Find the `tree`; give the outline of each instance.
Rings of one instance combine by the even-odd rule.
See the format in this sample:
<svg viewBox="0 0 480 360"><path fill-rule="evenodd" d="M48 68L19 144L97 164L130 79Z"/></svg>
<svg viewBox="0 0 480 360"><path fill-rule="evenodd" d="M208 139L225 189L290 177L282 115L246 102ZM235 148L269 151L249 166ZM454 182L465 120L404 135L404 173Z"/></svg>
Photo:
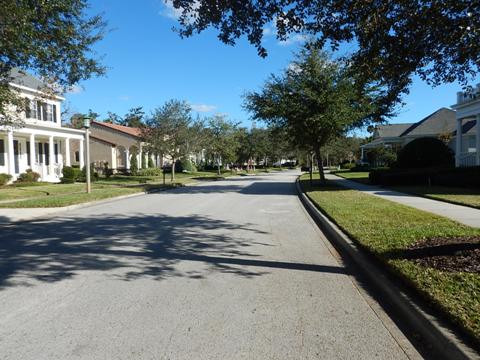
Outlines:
<svg viewBox="0 0 480 360"><path fill-rule="evenodd" d="M315 153L318 164L321 180L325 180L322 164L321 148L332 139L357 126L363 126L373 120L372 116L377 102L375 94L371 89L360 87L350 75L345 66L338 62L333 61L323 52L315 46L306 46L296 57L292 63L281 76L271 76L260 92L252 92L246 95L245 108L251 112L254 119L267 121L268 123L286 131L292 143L301 149Z"/></svg>
<svg viewBox="0 0 480 360"><path fill-rule="evenodd" d="M233 162L235 160L238 143L235 131L238 125L230 121L225 116L217 114L207 120L207 141L206 145L207 149L214 157L219 176L221 173L221 165L224 164Z"/></svg>
<svg viewBox="0 0 480 360"><path fill-rule="evenodd" d="M351 162L360 158L360 151L361 139L356 137L341 136L336 138L329 142L322 148L322 152L328 156L328 165L333 164L338 165L343 163L347 161Z"/></svg>
<svg viewBox="0 0 480 360"><path fill-rule="evenodd" d="M173 6L183 14L179 17L180 27L178 31L182 37L188 37L212 27L219 30L218 38L227 45L234 45L238 38L245 36L256 48L260 56L266 56L267 52L261 43L267 29L273 30L279 40L285 40L297 34L316 37L320 47L328 43L334 51L344 44L353 44L352 67L367 82L376 81L386 88L385 105L398 102L402 93L407 92L414 73L433 85L460 80L464 84L479 71L480 45L480 2L469 0L454 0L432 1L428 0L406 1L402 0L384 1L359 0L335 1L322 0L316 1L293 1L274 0L254 1L172 0Z"/></svg>
<svg viewBox="0 0 480 360"><path fill-rule="evenodd" d="M154 153L165 154L171 157L172 163L171 181L173 182L175 178L175 161L188 154L192 147L192 143L195 143L201 124L193 121L191 114L191 109L187 102L173 99L168 101L161 107L155 109L151 117L146 120L146 126L142 128L143 137L148 146L148 151Z"/></svg>
<svg viewBox="0 0 480 360"><path fill-rule="evenodd" d="M139 169L137 155L138 155L138 151L135 147L133 150L132 148L130 159L130 171L132 175L136 175L137 174Z"/></svg>
<svg viewBox="0 0 480 360"><path fill-rule="evenodd" d="M145 114L144 110L143 112L143 107L138 107L134 108L131 108L123 118L123 119L120 118L119 124L130 127L140 127L143 125L143 121Z"/></svg>
<svg viewBox="0 0 480 360"><path fill-rule="evenodd" d="M123 120L122 119L120 116L115 113L111 112L107 112L107 119L104 120L104 122L114 124L121 124Z"/></svg>
<svg viewBox="0 0 480 360"><path fill-rule="evenodd" d="M12 80L11 75L14 68L32 72L44 79L47 86L44 92L57 92L59 88L68 88L94 75L101 75L105 73L105 69L94 56L93 45L98 41L103 38L106 24L100 16L87 16L88 5L86 0L71 0L39 1L21 0L17 1L5 0L0 0L0 32L1 36L0 47L0 125L14 125L19 122L18 114L12 114L8 109L10 104L16 105L19 111L25 110L25 104L13 90L7 84Z"/></svg>

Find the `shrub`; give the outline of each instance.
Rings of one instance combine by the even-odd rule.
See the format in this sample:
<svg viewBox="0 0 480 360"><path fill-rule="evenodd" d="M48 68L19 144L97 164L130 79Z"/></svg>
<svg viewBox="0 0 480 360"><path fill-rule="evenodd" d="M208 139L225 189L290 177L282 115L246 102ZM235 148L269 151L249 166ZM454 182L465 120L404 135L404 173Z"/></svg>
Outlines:
<svg viewBox="0 0 480 360"><path fill-rule="evenodd" d="M98 172L95 171L95 167L94 163L90 163L90 176L91 174L90 180L93 182L97 180L98 180L99 176ZM77 180L80 181L85 182L86 180L86 167L85 165L81 171L80 175Z"/></svg>
<svg viewBox="0 0 480 360"><path fill-rule="evenodd" d="M155 168L155 165L153 159L150 157L148 157L148 168Z"/></svg>
<svg viewBox="0 0 480 360"><path fill-rule="evenodd" d="M399 153L395 167L402 169L413 168L440 167L453 167L454 163L454 156L452 150L439 139L426 137L413 140L402 148Z"/></svg>
<svg viewBox="0 0 480 360"><path fill-rule="evenodd" d="M132 175L136 175L138 172L138 165L137 154L133 153L132 154L130 158L130 172Z"/></svg>
<svg viewBox="0 0 480 360"><path fill-rule="evenodd" d="M12 175L3 173L0 173L0 186L4 186L5 185L12 179Z"/></svg>
<svg viewBox="0 0 480 360"><path fill-rule="evenodd" d="M433 185L457 187L461 187L480 188L480 167L470 167L468 168L435 168L413 169L375 169L371 171L369 176L371 184L388 185Z"/></svg>
<svg viewBox="0 0 480 360"><path fill-rule="evenodd" d="M356 166L355 163L350 163L346 162L348 163L344 163L340 165L340 168L343 169L351 169L355 167Z"/></svg>
<svg viewBox="0 0 480 360"><path fill-rule="evenodd" d="M196 172L197 170L194 164L188 159L180 159L182 160L177 160L175 164L175 171L180 172Z"/></svg>
<svg viewBox="0 0 480 360"><path fill-rule="evenodd" d="M67 183L72 183L80 179L82 175L82 173L80 169L76 167L64 166L62 170L63 177L62 178L62 182Z"/></svg>
<svg viewBox="0 0 480 360"><path fill-rule="evenodd" d="M356 165L350 169L350 171L355 172L359 172L370 171L370 165L368 164L358 164Z"/></svg>
<svg viewBox="0 0 480 360"><path fill-rule="evenodd" d="M161 169L153 167L154 168L141 169L143 170L138 171L138 175L141 176L160 176L163 174Z"/></svg>
<svg viewBox="0 0 480 360"><path fill-rule="evenodd" d="M30 183L37 182L41 176L39 173L35 172L30 169L27 169L25 173L20 174L16 181L16 182L21 183Z"/></svg>
<svg viewBox="0 0 480 360"><path fill-rule="evenodd" d="M145 154L142 153L141 156L141 169L146 169L147 167L146 157Z"/></svg>

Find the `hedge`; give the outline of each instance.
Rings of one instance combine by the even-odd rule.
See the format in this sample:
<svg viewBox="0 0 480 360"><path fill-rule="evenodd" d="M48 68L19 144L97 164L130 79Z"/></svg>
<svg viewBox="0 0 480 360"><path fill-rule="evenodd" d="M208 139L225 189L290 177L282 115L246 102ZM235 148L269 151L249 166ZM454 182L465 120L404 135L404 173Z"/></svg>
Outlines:
<svg viewBox="0 0 480 360"><path fill-rule="evenodd" d="M475 167L455 168L435 168L413 169L375 169L370 172L369 177L371 183L381 185L431 185L448 186L461 187L480 188L480 166Z"/></svg>

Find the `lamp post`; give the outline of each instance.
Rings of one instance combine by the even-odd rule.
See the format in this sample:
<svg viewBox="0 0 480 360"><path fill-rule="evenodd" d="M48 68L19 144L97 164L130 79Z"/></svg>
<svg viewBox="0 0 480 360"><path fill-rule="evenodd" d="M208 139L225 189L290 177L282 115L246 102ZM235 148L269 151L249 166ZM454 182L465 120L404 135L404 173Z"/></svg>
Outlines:
<svg viewBox="0 0 480 360"><path fill-rule="evenodd" d="M91 184L90 163L90 157L89 138L90 118L88 117L84 117L83 127L85 128L85 140L86 144L85 148L86 156L86 166L85 164L86 170L86 191L87 193L91 193Z"/></svg>

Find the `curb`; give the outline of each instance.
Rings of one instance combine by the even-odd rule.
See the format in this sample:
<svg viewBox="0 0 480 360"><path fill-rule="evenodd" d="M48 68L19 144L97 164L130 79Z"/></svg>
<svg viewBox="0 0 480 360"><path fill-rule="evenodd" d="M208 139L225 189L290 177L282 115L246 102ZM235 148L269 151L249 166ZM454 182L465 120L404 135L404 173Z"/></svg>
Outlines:
<svg viewBox="0 0 480 360"><path fill-rule="evenodd" d="M418 304L404 291L396 285L384 274L385 270L368 259L364 253L350 238L322 213L318 209L304 193L297 177L296 186L299 198L309 214L332 243L342 254L346 254L358 268L373 287L381 294L385 301L392 305L401 317L411 328L415 329L428 344L438 359L480 359L479 354L465 343L437 318L429 313Z"/></svg>

